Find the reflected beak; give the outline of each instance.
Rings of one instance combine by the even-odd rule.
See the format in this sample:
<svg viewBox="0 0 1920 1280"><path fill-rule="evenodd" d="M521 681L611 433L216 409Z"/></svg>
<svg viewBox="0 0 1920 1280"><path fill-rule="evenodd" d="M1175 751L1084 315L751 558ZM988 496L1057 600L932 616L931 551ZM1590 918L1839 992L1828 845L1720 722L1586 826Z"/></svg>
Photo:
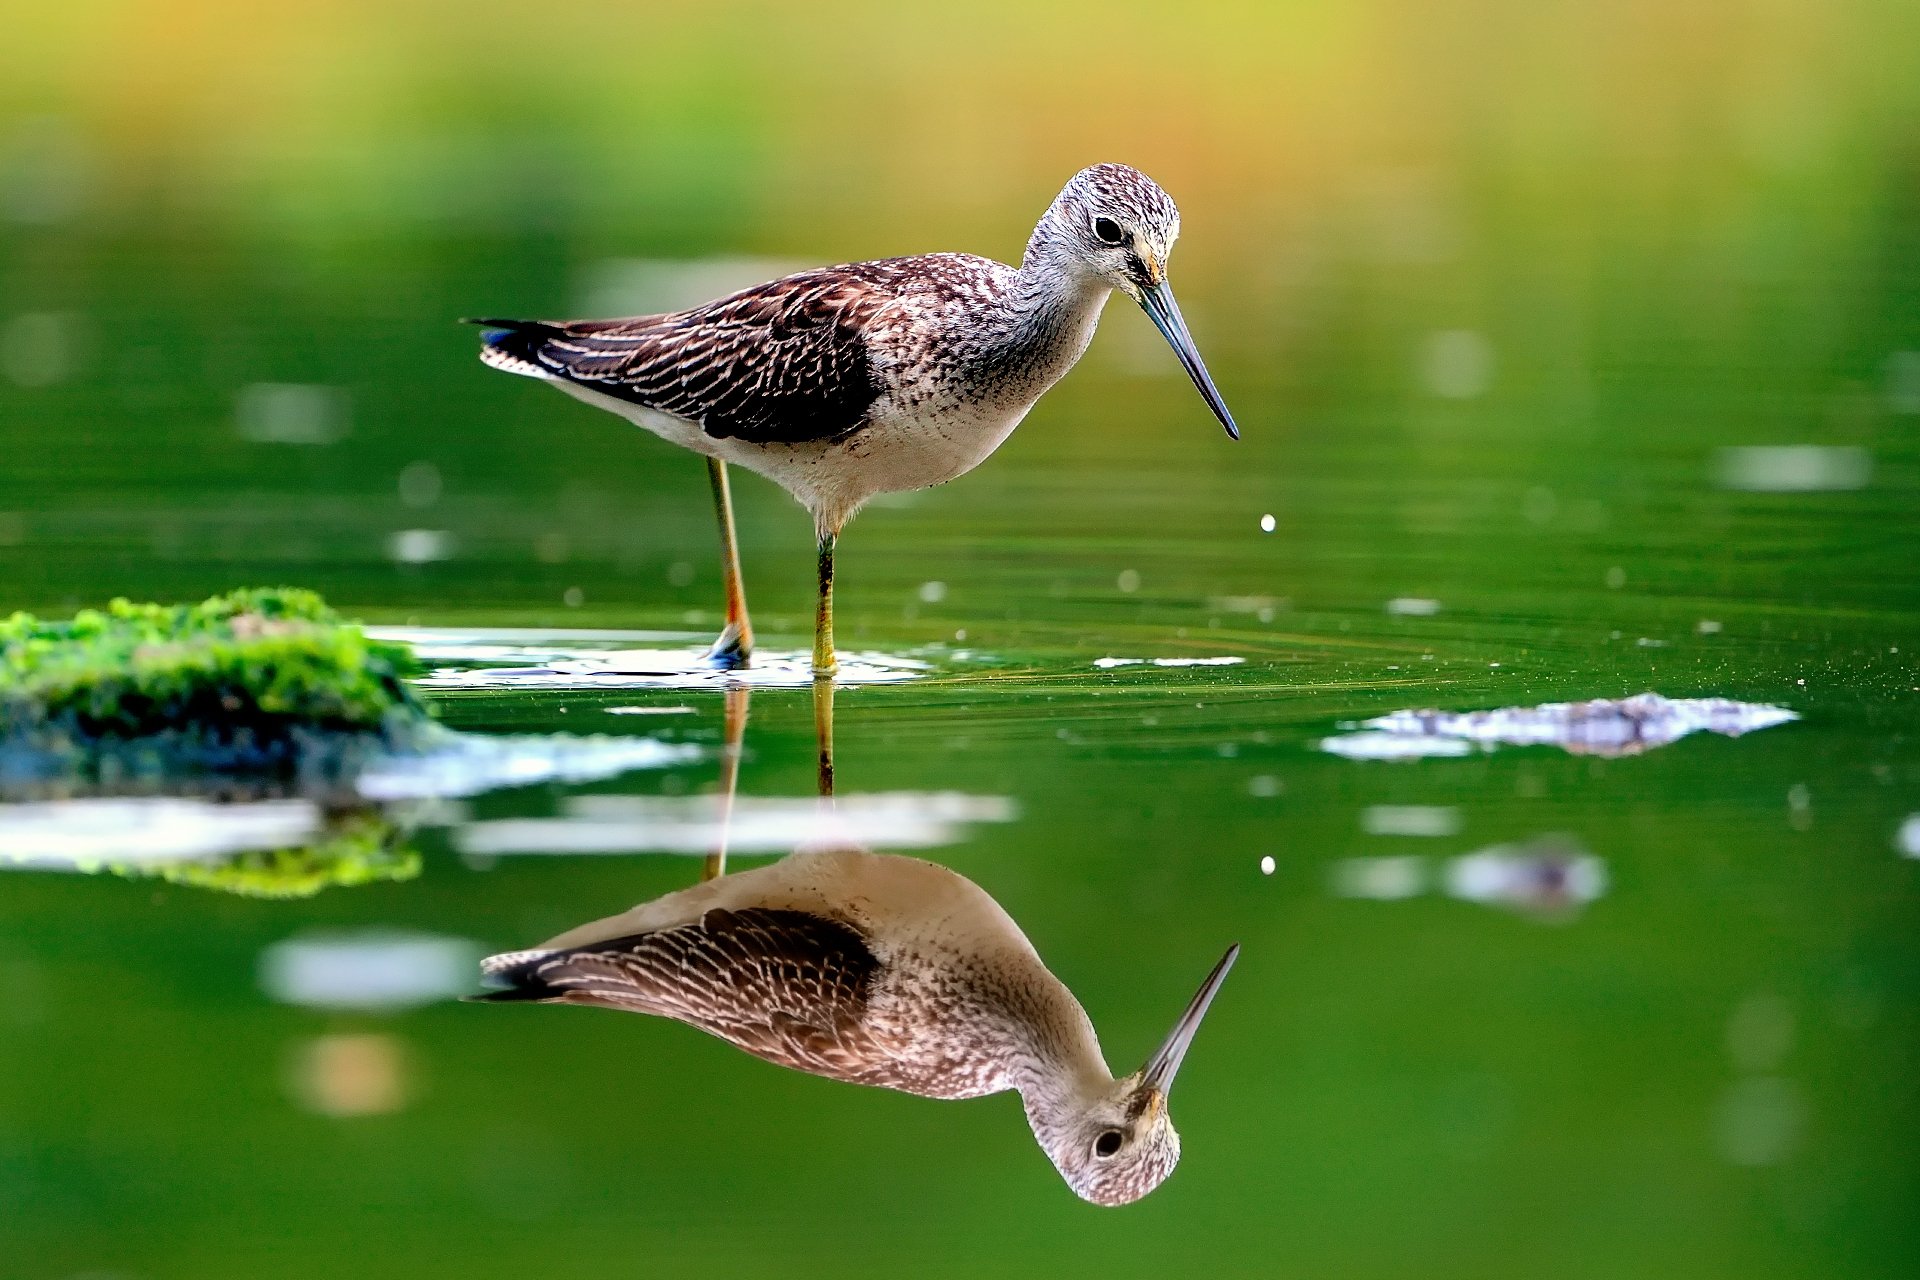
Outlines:
<svg viewBox="0 0 1920 1280"><path fill-rule="evenodd" d="M1154 282L1140 288L1135 298L1168 342L1209 407L1222 424L1230 438L1239 440L1240 433L1221 395L1215 386L1193 341L1169 285L1162 274Z"/></svg>
<svg viewBox="0 0 1920 1280"><path fill-rule="evenodd" d="M1240 946L1236 943L1230 947L1213 969L1162 1045L1149 1060L1141 1074L1142 1085L1154 1091L1158 1105L1164 1107L1164 1098L1212 1001L1237 957Z"/></svg>

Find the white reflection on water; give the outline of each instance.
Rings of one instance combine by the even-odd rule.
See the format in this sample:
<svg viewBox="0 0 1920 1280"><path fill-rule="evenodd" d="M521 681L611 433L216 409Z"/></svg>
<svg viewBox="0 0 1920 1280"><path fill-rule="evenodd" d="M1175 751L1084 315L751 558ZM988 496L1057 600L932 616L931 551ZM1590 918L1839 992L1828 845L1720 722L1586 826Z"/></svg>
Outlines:
<svg viewBox="0 0 1920 1280"><path fill-rule="evenodd" d="M267 995L278 1002L317 1009L391 1012L458 997L472 990L479 960L488 950L477 942L457 937L391 930L368 930L348 933L312 934L290 938L269 946L260 957L258 981Z"/></svg>
<svg viewBox="0 0 1920 1280"><path fill-rule="evenodd" d="M1238 656L1213 656L1209 657L1175 657L1150 659L1127 657L1103 657L1094 660L1092 665L1101 670L1143 665L1150 665L1163 668L1178 668L1240 665L1246 660Z"/></svg>
<svg viewBox="0 0 1920 1280"><path fill-rule="evenodd" d="M733 671L716 670L706 661L707 644L681 644L684 634L638 631L404 628L369 627L368 636L411 644L422 661L456 664L435 669L419 683L431 688L528 689L719 689L743 687L801 688L813 685L809 652L756 650L752 667ZM835 684L890 683L916 679L933 669L928 662L888 654L841 651ZM676 643L676 647L617 647L635 640Z"/></svg>
<svg viewBox="0 0 1920 1280"><path fill-rule="evenodd" d="M356 778L355 786L361 796L376 801L470 796L501 788L551 782L579 783L607 778L638 769L660 768L695 758L701 753L697 745L665 743L651 738L603 736L505 736L460 734L444 745L422 754L387 756L374 761Z"/></svg>
<svg viewBox="0 0 1920 1280"><path fill-rule="evenodd" d="M1548 918L1568 918L1586 904L1602 896L1608 887L1605 863L1565 837L1547 836L1519 845L1498 845L1458 857L1449 862L1445 879L1447 892L1456 898Z"/></svg>
<svg viewBox="0 0 1920 1280"><path fill-rule="evenodd" d="M1920 858L1920 812L1907 817L1899 829L1896 838L1896 846L1903 855L1913 858Z"/></svg>
<svg viewBox="0 0 1920 1280"><path fill-rule="evenodd" d="M0 804L0 869L97 871L106 866L156 866L307 846L325 837L328 816L320 803L310 797L233 801L191 797L82 797ZM351 791L409 828L455 823L464 819L463 809L446 801L502 788L551 782L582 783L680 763L700 756L698 745L665 743L647 737L444 734L429 751L372 758L342 785L352 788L348 796L331 795L332 802L353 805Z"/></svg>
<svg viewBox="0 0 1920 1280"><path fill-rule="evenodd" d="M1546 835L1517 844L1496 845L1449 859L1437 865L1421 855L1404 855L1343 858L1330 865L1329 887L1334 896L1381 901L1405 900L1438 891L1458 899L1511 910L1544 919L1570 919L1582 906L1604 895L1608 884L1605 863L1566 836Z"/></svg>
<svg viewBox="0 0 1920 1280"><path fill-rule="evenodd" d="M1612 757L1638 754L1702 730L1731 737L1797 720L1799 714L1781 706L1743 703L1726 699L1669 699L1651 692L1623 699L1606 699L1462 713L1410 709L1360 722L1362 731L1328 738L1320 743L1322 750L1355 759L1412 759L1427 756L1457 756L1502 745L1552 745L1576 754Z"/></svg>
<svg viewBox="0 0 1920 1280"><path fill-rule="evenodd" d="M243 804L226 804L181 797L115 797L0 804L0 865L16 868L90 870L104 862L157 864L301 845L313 839L321 829L322 815L316 803L299 798Z"/></svg>
<svg viewBox="0 0 1920 1280"><path fill-rule="evenodd" d="M785 853L799 846L846 843L895 848L931 848L960 842L970 824L1013 821L1018 809L1009 797L955 793L893 792L843 795L829 807L810 797L737 797L729 820L723 821L712 796L579 796L566 799L561 817L503 819L469 824L454 833L454 845L466 855L541 854L708 854L724 838L733 853Z"/></svg>

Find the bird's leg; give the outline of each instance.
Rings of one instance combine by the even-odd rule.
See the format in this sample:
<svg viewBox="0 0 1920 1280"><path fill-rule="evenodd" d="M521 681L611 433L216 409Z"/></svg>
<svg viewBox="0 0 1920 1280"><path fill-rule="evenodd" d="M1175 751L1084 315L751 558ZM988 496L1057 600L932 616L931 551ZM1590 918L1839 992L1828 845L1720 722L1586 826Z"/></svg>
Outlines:
<svg viewBox="0 0 1920 1280"><path fill-rule="evenodd" d="M832 601L836 531L826 531L819 534L818 551L818 596L812 668L815 677L831 677L837 666L833 638L833 608Z"/></svg>
<svg viewBox="0 0 1920 1280"><path fill-rule="evenodd" d="M721 669L731 670L748 667L753 647L753 635L744 594L726 462L709 456L707 463L721 541L723 579L726 598L726 621L724 630L709 649L708 660Z"/></svg>
<svg viewBox="0 0 1920 1280"><path fill-rule="evenodd" d="M830 801L834 795L834 682L830 675L815 678L813 689L813 700L817 747L819 796Z"/></svg>
<svg viewBox="0 0 1920 1280"><path fill-rule="evenodd" d="M737 787L743 740L749 710L750 688L735 685L724 690L723 744L720 759L720 778L718 836L715 849L705 859L701 880L711 880L723 875L726 869L729 831Z"/></svg>

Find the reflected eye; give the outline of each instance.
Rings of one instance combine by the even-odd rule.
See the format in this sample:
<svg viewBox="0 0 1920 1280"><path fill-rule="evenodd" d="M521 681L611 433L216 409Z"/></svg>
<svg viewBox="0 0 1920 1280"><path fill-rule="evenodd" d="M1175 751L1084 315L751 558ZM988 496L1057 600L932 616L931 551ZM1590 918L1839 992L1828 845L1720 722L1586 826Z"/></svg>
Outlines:
<svg viewBox="0 0 1920 1280"><path fill-rule="evenodd" d="M1101 1158L1108 1158L1117 1153L1123 1143L1124 1136L1120 1130L1107 1130L1098 1136L1094 1145L1095 1155Z"/></svg>
<svg viewBox="0 0 1920 1280"><path fill-rule="evenodd" d="M1117 246L1125 243L1127 236L1118 223L1108 218L1102 217L1094 220L1092 225L1095 236L1104 244Z"/></svg>

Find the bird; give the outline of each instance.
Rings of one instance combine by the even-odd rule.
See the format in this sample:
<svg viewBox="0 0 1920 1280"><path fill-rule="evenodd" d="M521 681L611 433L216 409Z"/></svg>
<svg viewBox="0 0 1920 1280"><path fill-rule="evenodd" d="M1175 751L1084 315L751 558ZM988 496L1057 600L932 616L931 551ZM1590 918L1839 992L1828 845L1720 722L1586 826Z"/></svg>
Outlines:
<svg viewBox="0 0 1920 1280"><path fill-rule="evenodd" d="M836 665L832 626L834 554L842 528L873 496L945 484L983 462L1085 351L1112 291L1126 293L1150 317L1231 439L1240 432L1192 339L1167 279L1167 261L1180 229L1179 210L1164 189L1134 167L1108 162L1076 172L1040 217L1018 267L967 253L934 253L804 270L679 312L617 319L579 320L471 319L483 329L480 359L494 369L541 380L706 457L721 543L727 621L706 660L725 670L750 664L754 639L740 570L728 465L742 466L782 486L813 516L818 572L812 670L831 677Z"/></svg>
<svg viewBox="0 0 1920 1280"><path fill-rule="evenodd" d="M1198 1029L1240 948L1228 948L1166 1038L1141 1069L1116 1080L1108 1068L1089 1017L1067 987L1050 972L1016 922L980 886L937 863L845 845L827 845L792 854L774 864L718 877L568 931L535 948L488 957L481 970L496 987L476 1000L588 1005L664 1016L710 1033L763 1060L821 1076L939 1099L963 1099L1016 1090L1035 1138L1072 1190L1095 1205L1116 1206L1137 1200L1163 1183L1180 1159L1180 1140L1168 1113L1167 1094Z"/></svg>

